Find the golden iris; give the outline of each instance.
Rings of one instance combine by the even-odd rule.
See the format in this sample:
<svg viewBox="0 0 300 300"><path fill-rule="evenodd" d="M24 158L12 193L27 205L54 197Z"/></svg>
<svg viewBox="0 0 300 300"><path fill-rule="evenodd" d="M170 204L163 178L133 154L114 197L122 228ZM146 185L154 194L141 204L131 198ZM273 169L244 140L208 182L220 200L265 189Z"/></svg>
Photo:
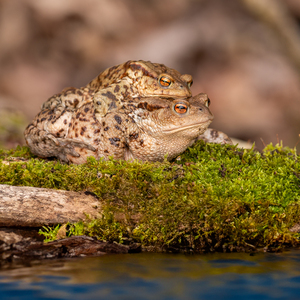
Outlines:
<svg viewBox="0 0 300 300"><path fill-rule="evenodd" d="M187 105L180 103L178 105L177 103L174 107L174 109L177 113L182 114L186 113L188 109Z"/></svg>
<svg viewBox="0 0 300 300"><path fill-rule="evenodd" d="M162 76L159 80L160 85L164 87L167 87L171 85L171 79L165 76Z"/></svg>

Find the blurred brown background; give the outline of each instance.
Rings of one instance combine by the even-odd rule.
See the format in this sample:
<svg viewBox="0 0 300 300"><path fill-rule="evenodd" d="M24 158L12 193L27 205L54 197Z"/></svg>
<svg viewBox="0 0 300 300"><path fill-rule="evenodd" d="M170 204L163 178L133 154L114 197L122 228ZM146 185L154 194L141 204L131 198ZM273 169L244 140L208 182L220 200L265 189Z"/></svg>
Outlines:
<svg viewBox="0 0 300 300"><path fill-rule="evenodd" d="M299 140L300 126L300 25L300 0L294 0L102 0L0 0L0 147L10 147L24 143L22 133L25 127L38 112L42 103L48 98L68 86L83 86L106 68L133 59L142 59L165 64L183 73L192 74L194 78L193 93L206 92L212 101L211 109L215 116L212 127L225 132L232 137L253 141L260 148L265 144L282 140L284 145L294 147Z"/></svg>

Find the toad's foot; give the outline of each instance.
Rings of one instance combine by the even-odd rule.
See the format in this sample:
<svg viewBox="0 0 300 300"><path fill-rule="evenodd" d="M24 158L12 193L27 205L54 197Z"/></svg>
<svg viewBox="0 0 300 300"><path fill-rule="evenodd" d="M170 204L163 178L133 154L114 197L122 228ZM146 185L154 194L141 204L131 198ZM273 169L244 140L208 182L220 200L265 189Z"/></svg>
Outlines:
<svg viewBox="0 0 300 300"><path fill-rule="evenodd" d="M224 133L211 128L208 128L204 133L198 136L197 140L202 140L208 143L229 144L231 145L233 144L230 138Z"/></svg>
<svg viewBox="0 0 300 300"><path fill-rule="evenodd" d="M57 138L52 134L42 130L36 128L32 128L28 127L25 132L25 137L26 143L30 148L32 153L40 157L46 158L47 157L58 157L60 161L65 162L69 162L68 156L78 157L81 155L75 151L75 147L82 149L87 149L95 152L96 150L94 147L79 140L68 138ZM27 130L32 134L28 135L26 134ZM33 135L33 131L35 131Z"/></svg>

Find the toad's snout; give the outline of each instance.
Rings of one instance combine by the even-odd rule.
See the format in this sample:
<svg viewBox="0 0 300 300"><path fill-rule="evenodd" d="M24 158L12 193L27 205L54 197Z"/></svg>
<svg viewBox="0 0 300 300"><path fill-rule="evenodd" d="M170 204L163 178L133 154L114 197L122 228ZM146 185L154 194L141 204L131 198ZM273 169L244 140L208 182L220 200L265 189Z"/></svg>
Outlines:
<svg viewBox="0 0 300 300"><path fill-rule="evenodd" d="M212 121L214 119L214 115L211 112L209 108L204 105L200 105L198 108L198 112L199 112L204 115L207 119L208 120Z"/></svg>

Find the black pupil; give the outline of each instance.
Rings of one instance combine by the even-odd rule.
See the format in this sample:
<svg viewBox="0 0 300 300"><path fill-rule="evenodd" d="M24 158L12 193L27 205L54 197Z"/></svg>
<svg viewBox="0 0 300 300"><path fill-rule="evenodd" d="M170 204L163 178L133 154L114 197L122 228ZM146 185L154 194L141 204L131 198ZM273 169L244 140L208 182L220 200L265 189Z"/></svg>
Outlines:
<svg viewBox="0 0 300 300"><path fill-rule="evenodd" d="M185 111L186 109L186 107L182 105L178 105L176 106L179 111Z"/></svg>

